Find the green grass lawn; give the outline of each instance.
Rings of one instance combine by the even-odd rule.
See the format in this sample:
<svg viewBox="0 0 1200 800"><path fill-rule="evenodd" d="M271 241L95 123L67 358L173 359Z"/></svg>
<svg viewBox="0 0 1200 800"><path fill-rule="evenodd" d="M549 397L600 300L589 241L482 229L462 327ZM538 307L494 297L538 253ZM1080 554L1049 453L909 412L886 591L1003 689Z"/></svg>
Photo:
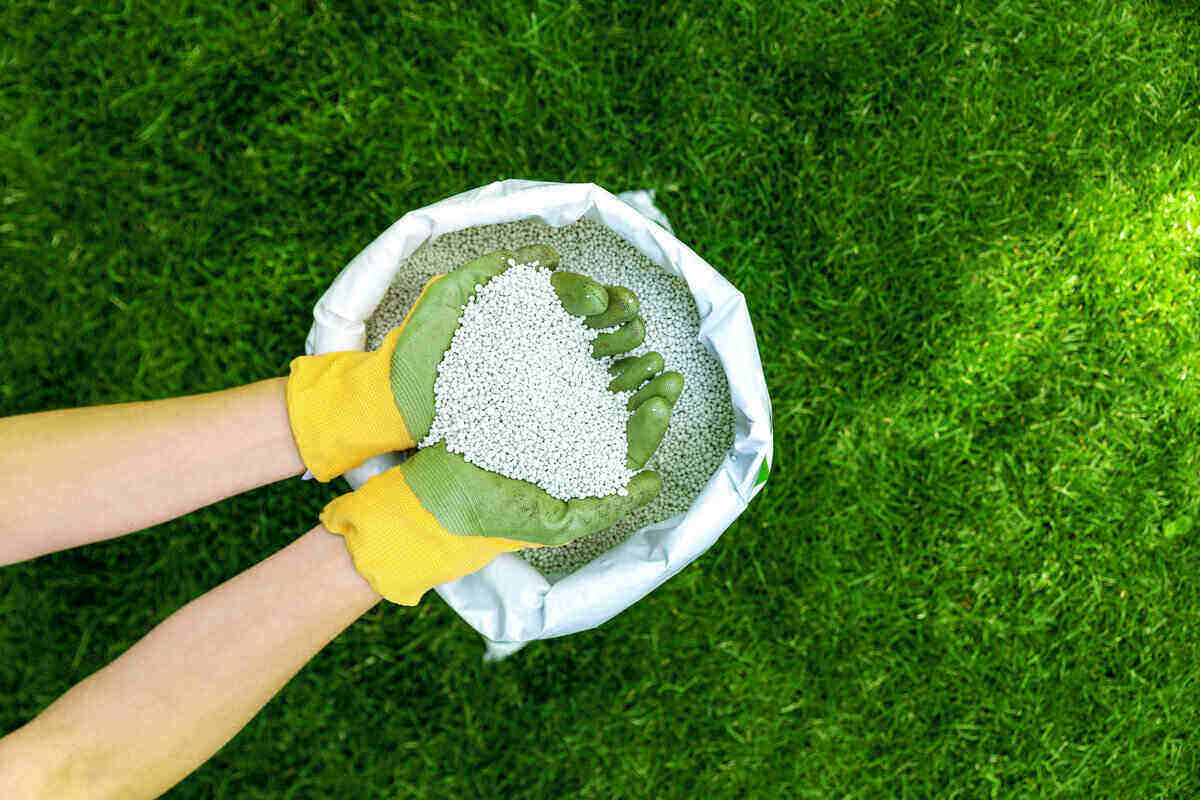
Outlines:
<svg viewBox="0 0 1200 800"><path fill-rule="evenodd" d="M1004 0L593 3L585 0L291 4L57 3L12 0L0 9L0 203L0 415L195 393L279 375L302 349L314 302L347 260L405 211L501 177L594 181L614 191L652 186L680 236L746 292L774 401L777 466L765 491L707 555L602 629L530 646L504 663L483 665L480 638L434 595L415 610L378 606L323 651L219 754L167 795L172 798L778 798L1189 797L1200 787L1200 525L1200 286L1200 18L1183 3ZM0 570L0 734L19 726L189 600L289 543L344 486L291 481L252 492L144 533Z"/></svg>

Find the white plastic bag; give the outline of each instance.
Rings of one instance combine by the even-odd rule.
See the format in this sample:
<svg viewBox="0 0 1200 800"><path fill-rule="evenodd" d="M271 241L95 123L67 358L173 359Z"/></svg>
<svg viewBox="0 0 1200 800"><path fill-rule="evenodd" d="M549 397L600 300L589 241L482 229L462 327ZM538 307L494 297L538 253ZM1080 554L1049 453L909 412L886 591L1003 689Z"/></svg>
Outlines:
<svg viewBox="0 0 1200 800"><path fill-rule="evenodd" d="M645 528L580 569L553 584L517 555L503 554L476 573L435 589L487 641L489 661L506 657L531 640L565 635L598 626L645 596L707 550L744 509L766 480L773 454L769 397L744 296L672 233L664 215L653 204L653 192L637 191L616 196L595 185L507 180L469 191L404 215L363 250L341 272L314 308L315 322L305 342L308 355L365 347L365 320L373 313L405 259L426 241L454 230L535 217L556 228L585 217L603 224L630 242L660 267L685 279L696 301L701 320L700 339L719 359L729 380L735 419L735 441L723 462L686 513ZM344 475L353 489L399 461L390 454L374 458Z"/></svg>

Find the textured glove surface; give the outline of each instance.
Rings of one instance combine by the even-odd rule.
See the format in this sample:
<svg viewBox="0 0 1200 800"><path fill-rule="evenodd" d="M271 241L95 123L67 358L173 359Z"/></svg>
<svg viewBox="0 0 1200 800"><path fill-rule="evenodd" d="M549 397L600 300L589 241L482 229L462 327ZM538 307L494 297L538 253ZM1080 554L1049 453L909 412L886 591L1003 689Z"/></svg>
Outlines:
<svg viewBox="0 0 1200 800"><path fill-rule="evenodd" d="M659 474L645 470L629 483L627 496L578 499L564 502L551 497L536 486L481 470L440 445L419 451L404 464L371 478L362 487L329 503L319 517L327 529L344 537L357 570L384 598L403 605L415 605L428 589L477 571L499 554L539 545L560 544L607 527L632 510L650 501L661 489Z"/></svg>
<svg viewBox="0 0 1200 800"><path fill-rule="evenodd" d="M504 538L457 537L443 529L434 516L424 509L398 468L393 468L370 479L357 490L337 498L327 505L319 518L327 529L344 537L357 571L386 599L402 605L416 605L428 589L477 571L499 554L529 547L531 543Z"/></svg>
<svg viewBox="0 0 1200 800"><path fill-rule="evenodd" d="M299 357L291 362L286 394L290 425L302 461L318 480L327 481L385 451L409 449L416 446L416 440L396 407L389 383L389 358L403 327L398 327L389 333L378 350L370 352L350 351Z"/></svg>
<svg viewBox="0 0 1200 800"><path fill-rule="evenodd" d="M420 451L399 467L414 494L445 530L466 537L488 537L501 536L546 545L559 545L610 526L630 512L652 500L661 490L661 479L657 472L644 471L634 476L626 488L629 494L595 498L581 498L564 501L554 498L532 483L508 478L472 465L460 455L448 452L443 442Z"/></svg>

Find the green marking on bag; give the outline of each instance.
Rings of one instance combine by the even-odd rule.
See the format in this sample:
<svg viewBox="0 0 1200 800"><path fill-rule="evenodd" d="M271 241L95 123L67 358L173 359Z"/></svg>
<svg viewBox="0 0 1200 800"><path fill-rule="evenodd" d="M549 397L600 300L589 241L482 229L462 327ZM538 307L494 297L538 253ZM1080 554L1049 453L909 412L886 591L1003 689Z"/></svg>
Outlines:
<svg viewBox="0 0 1200 800"><path fill-rule="evenodd" d="M755 488L756 488L766 482L770 471L769 464L769 459L764 458L760 467L758 475L756 479Z"/></svg>

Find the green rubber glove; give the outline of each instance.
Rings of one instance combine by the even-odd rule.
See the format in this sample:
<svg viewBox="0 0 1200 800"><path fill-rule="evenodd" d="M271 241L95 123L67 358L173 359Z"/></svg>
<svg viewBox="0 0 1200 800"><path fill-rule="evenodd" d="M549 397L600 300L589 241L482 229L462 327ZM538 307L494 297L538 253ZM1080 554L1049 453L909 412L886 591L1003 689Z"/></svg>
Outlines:
<svg viewBox="0 0 1200 800"><path fill-rule="evenodd" d="M558 546L608 527L661 492L661 477L653 470L635 474L621 495L560 501L534 485L478 468L440 444L419 451L402 465L374 477L357 490L329 503L321 518L328 529L344 537L357 569L384 597L413 606L427 589L475 571L499 554L531 546ZM391 392L406 425L423 439L433 419L436 369L456 330L461 309L476 288L508 267L508 259L554 268L559 260L551 248L540 246L515 252L494 252L428 284L404 325L389 334L393 349L387 351ZM671 407L684 387L679 373L660 373L665 364L659 353L614 362L611 391L633 391L626 406L632 412L627 425L627 467L639 470L659 444L668 425ZM626 353L640 345L646 333L635 295L623 287L602 287L584 276L558 272L550 280L567 312L583 316L591 328L618 328L599 337L592 353L597 356Z"/></svg>
<svg viewBox="0 0 1200 800"><path fill-rule="evenodd" d="M653 499L661 490L661 477L649 469L636 474L627 485L627 496L613 495L602 498L578 498L563 502L551 496L532 483L505 477L472 465L462 456L448 451L443 441L434 446L422 449L398 468L422 507L432 514L444 530L461 536L502 537L546 545L559 545L608 527L630 512Z"/></svg>

